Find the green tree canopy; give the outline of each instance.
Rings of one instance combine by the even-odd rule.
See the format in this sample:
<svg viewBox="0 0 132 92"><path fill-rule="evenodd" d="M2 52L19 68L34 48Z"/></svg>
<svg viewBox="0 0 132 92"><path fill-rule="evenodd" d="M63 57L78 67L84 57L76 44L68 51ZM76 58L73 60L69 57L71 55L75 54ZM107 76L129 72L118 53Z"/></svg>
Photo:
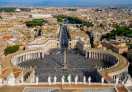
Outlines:
<svg viewBox="0 0 132 92"><path fill-rule="evenodd" d="M26 22L26 26L31 27L42 26L46 21L43 19L34 19L30 21L28 21Z"/></svg>
<svg viewBox="0 0 132 92"><path fill-rule="evenodd" d="M0 8L0 12L15 12L16 10L16 8Z"/></svg>
<svg viewBox="0 0 132 92"><path fill-rule="evenodd" d="M116 26L114 30L113 30L109 33L103 36L103 38L112 39L116 37L117 36L121 36L132 37L132 29L126 26Z"/></svg>
<svg viewBox="0 0 132 92"><path fill-rule="evenodd" d="M80 24L84 26L88 26L87 27L93 26L93 23L88 21L83 20L76 17L70 16L61 15L58 15L54 17L56 18L58 22L64 22L65 19L68 23L73 24Z"/></svg>
<svg viewBox="0 0 132 92"><path fill-rule="evenodd" d="M6 55L13 53L19 50L19 45L14 45L12 46L7 46L9 47L5 48L4 53Z"/></svg>

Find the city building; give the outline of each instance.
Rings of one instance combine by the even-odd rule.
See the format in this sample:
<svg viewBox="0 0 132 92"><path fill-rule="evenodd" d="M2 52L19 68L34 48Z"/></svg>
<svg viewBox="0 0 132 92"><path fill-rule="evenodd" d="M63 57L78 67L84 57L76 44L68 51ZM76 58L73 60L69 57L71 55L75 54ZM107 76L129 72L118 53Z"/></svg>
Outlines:
<svg viewBox="0 0 132 92"><path fill-rule="evenodd" d="M109 41L105 40L103 42L102 40L102 45L108 49L110 49L115 52L121 54L129 52L128 51L128 47L125 42L117 41L118 40L113 40Z"/></svg>

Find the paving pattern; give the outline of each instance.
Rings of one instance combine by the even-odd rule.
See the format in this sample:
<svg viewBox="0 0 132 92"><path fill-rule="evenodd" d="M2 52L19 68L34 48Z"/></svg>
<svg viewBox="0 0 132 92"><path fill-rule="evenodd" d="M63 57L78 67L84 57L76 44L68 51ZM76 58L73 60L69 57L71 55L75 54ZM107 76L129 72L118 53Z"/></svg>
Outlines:
<svg viewBox="0 0 132 92"><path fill-rule="evenodd" d="M59 49L53 49L49 51L49 55L46 55L44 59L35 60L29 61L24 62L19 64L19 66L23 67L27 67L36 66L36 74L39 78L39 81L42 82L47 82L48 77L51 76L53 78L55 76L57 77L57 81L60 82L63 75L67 77L70 73L72 77L72 81L74 81L75 76L78 75L79 79L79 81L83 81L83 76L85 76L85 73L88 72L93 73L91 72L96 70L95 66L96 67L98 63L97 64L97 60L91 59L86 59L85 56L79 54L76 50L70 49L67 51L67 64L68 68L64 70L63 67L64 66L63 61L64 56L61 50ZM99 75L98 72L97 74Z"/></svg>

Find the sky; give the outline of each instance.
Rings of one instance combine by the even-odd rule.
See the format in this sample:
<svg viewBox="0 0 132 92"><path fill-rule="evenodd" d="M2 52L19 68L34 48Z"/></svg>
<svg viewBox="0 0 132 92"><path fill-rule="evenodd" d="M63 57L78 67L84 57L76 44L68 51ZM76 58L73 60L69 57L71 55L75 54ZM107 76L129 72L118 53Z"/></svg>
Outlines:
<svg viewBox="0 0 132 92"><path fill-rule="evenodd" d="M0 2L36 2L49 1L61 2L65 1L63 2L72 2L74 1L79 2L77 1L81 2L79 1L84 2L93 2L98 3L96 2L101 3L132 3L132 0L0 0Z"/></svg>
<svg viewBox="0 0 132 92"><path fill-rule="evenodd" d="M85 6L90 5L96 5L94 6L99 5L123 5L124 3L124 5L128 4L132 4L132 0L0 0L0 3L3 3L3 5L6 4L24 4L39 5L47 5L45 4L50 5L56 5L54 4L59 5L72 5L70 6L75 5L85 5L83 6L87 5Z"/></svg>

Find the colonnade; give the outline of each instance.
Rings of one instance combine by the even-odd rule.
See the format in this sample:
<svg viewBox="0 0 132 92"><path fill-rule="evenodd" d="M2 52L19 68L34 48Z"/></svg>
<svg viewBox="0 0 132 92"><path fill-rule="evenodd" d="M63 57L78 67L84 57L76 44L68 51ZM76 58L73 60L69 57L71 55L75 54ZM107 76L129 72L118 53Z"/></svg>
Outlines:
<svg viewBox="0 0 132 92"><path fill-rule="evenodd" d="M101 52L97 51L99 52L95 51L92 51L88 50L90 51L85 51L85 55L86 59L90 59L89 58L91 59L95 59L100 61L107 62L111 63L113 65L117 63L118 62L116 57L111 55L112 54ZM112 66L107 66L103 67L104 66L100 67L101 69L101 70L105 68L106 70L106 68L110 68Z"/></svg>
<svg viewBox="0 0 132 92"><path fill-rule="evenodd" d="M44 58L44 55L49 53L48 52L48 51L53 48L58 48L59 46L59 45L58 41L54 40L50 40L46 42L43 46L39 45L40 46L36 45L32 45L32 47L30 44L28 48L30 49L29 51L26 51L22 53L19 53L12 58L11 61L14 65L17 65L23 62L30 60L40 59ZM77 40L72 40L74 41L70 41L70 48L74 48L76 44ZM33 49L37 48L39 49L34 51L32 50L31 50L31 47Z"/></svg>
<svg viewBox="0 0 132 92"><path fill-rule="evenodd" d="M112 67L116 68L116 66L120 67L117 65L121 62L127 62L123 57L119 57L119 55L117 55L108 51L107 53L107 51L95 50L97 51L93 50L89 50L85 51L85 56L88 60L88 58L95 59L100 60L98 61L103 61L105 63L106 62L107 63L111 63L109 65L111 66L106 65L105 67L99 66L97 66L97 68L99 71L108 70L106 69L111 70L112 76L110 75L111 76L113 81L111 82L116 83L125 83L126 82L128 77L127 76L128 72L127 71L127 67L123 67L125 68L122 70L116 71L112 69ZM123 72L120 72L121 71ZM115 73L112 73L113 72Z"/></svg>
<svg viewBox="0 0 132 92"><path fill-rule="evenodd" d="M44 50L39 50L37 51L31 51L26 53L22 53L13 57L11 61L14 65L17 65L23 62L25 62L29 60L42 59L44 58L45 54L47 54L49 53Z"/></svg>
<svg viewBox="0 0 132 92"><path fill-rule="evenodd" d="M118 79L118 83L126 84L125 83L127 82L128 78L128 73L126 72L122 72L124 73L121 73L112 77L114 83L115 82L116 83Z"/></svg>
<svg viewBox="0 0 132 92"><path fill-rule="evenodd" d="M24 62L31 60L42 59L43 59L46 54L50 54L48 53L48 49L47 48L43 49L45 48L39 50L33 51L29 51L15 55L11 60L12 63L16 66L21 63ZM108 53L101 52L89 50L89 51L85 53L85 55L87 59L90 58L100 60L102 60L106 62L114 62L112 61L117 62L118 62L116 57L115 57ZM101 70L109 68L110 67L104 67L106 68L100 67L96 67ZM113 76L113 80L117 80L116 79L118 75L114 75L116 76Z"/></svg>
<svg viewBox="0 0 132 92"><path fill-rule="evenodd" d="M12 63L16 66L21 63L24 62L31 60L42 59L44 58L46 54L50 54L49 53L48 51L53 48L58 48L59 46L59 45L58 41L54 40L50 40L45 44L43 46L43 48L42 46L40 50L40 48L35 50L28 50L24 52L20 53L17 53L16 56L15 54L11 60ZM112 53L101 51L103 50L97 51L99 50L93 50L89 49L91 50L86 50L85 52L85 56L87 60L88 58L100 60L108 62L114 62L118 63L118 58L114 55L110 54ZM77 41L75 40L71 41L70 42L71 48L74 48L76 44ZM113 76L113 80L116 80L118 75L117 74ZM102 70L105 69L101 67L100 67L97 67ZM105 67L106 70L107 69L111 67Z"/></svg>
<svg viewBox="0 0 132 92"><path fill-rule="evenodd" d="M88 58L100 60L109 61L117 61L116 57L113 56L109 54L101 52L93 51L88 50L90 51L86 51L85 54L85 56L88 60Z"/></svg>

